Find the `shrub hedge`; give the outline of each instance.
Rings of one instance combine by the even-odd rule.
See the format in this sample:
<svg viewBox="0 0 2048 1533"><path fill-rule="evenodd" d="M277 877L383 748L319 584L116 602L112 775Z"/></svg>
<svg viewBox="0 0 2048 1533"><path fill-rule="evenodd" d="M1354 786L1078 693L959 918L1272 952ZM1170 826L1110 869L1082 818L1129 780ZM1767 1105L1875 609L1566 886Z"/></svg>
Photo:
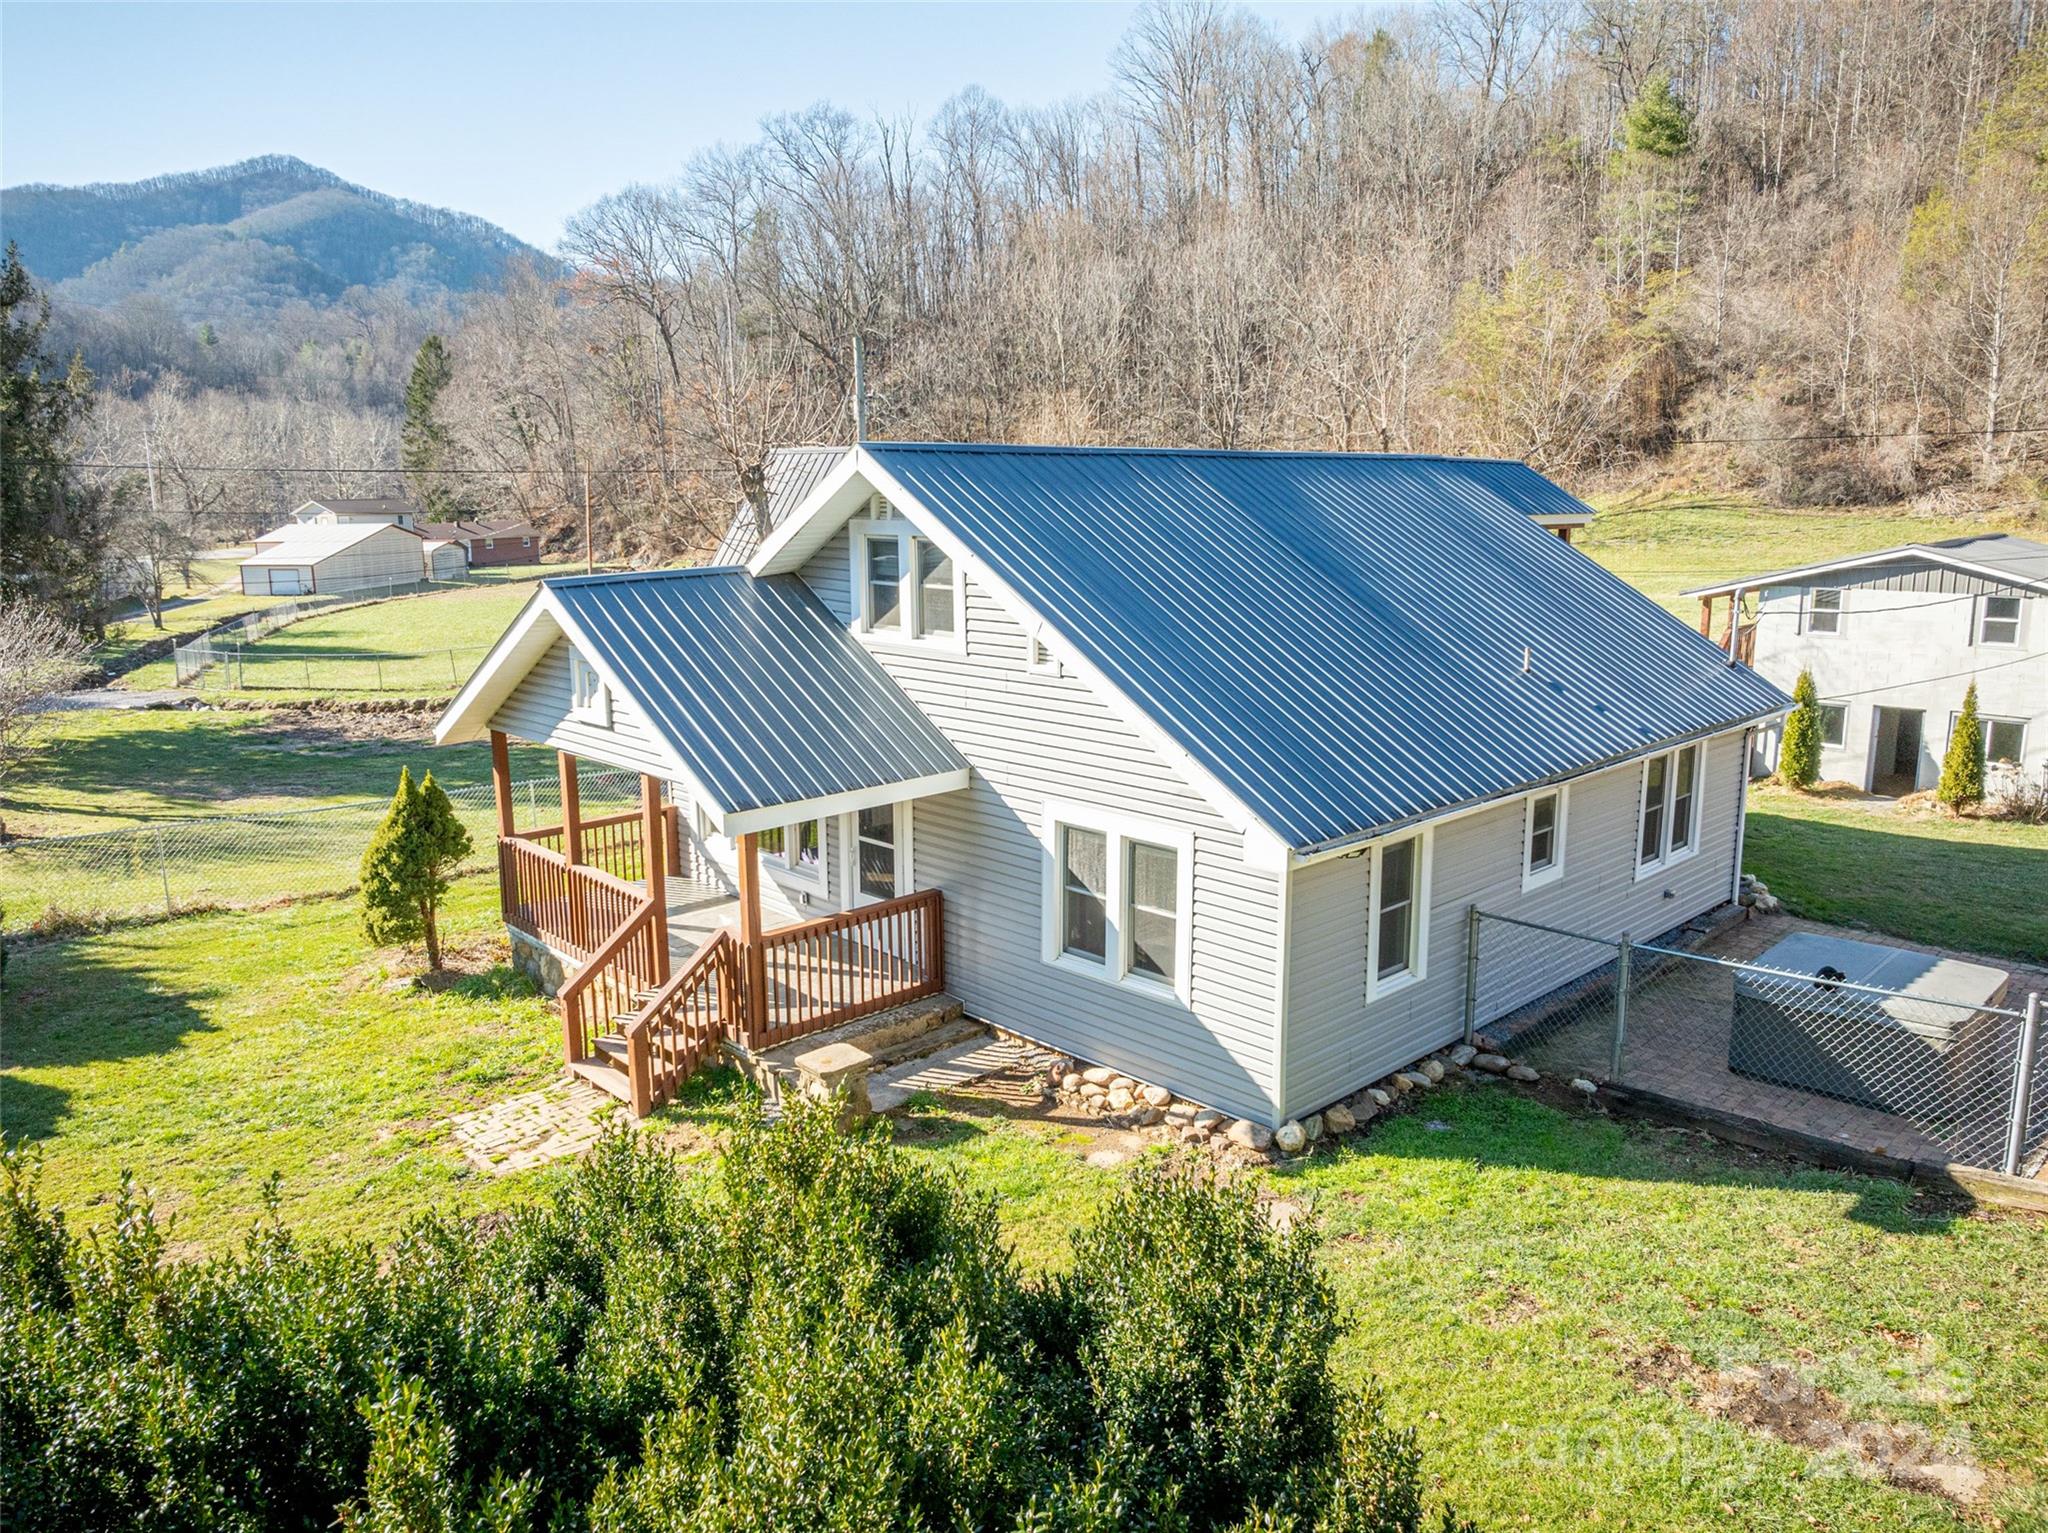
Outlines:
<svg viewBox="0 0 2048 1533"><path fill-rule="evenodd" d="M1377 1394L1340 1390L1327 1363L1340 1318L1308 1230L1274 1231L1247 1191L1162 1162L1139 1170L1076 1237L1070 1271L1028 1281L1003 1248L993 1200L889 1147L885 1130L841 1134L823 1111L740 1132L716 1174L687 1175L643 1136L613 1134L547 1203L494 1223L422 1219L391 1248L298 1241L270 1214L231 1257L174 1263L147 1202L125 1187L111 1230L79 1238L39 1202L33 1160L8 1153L0 1252L0 1491L13 1529L357 1529L385 1533L655 1533L732 1529L1290 1529L1319 1533L1417 1529L1425 1519L1419 1456L1411 1436L1386 1426Z"/></svg>

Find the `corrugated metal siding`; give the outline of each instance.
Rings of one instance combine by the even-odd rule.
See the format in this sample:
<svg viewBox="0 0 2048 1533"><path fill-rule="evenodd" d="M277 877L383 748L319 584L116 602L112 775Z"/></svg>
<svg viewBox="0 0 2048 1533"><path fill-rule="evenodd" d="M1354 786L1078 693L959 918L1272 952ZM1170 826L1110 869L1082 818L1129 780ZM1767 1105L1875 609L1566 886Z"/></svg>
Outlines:
<svg viewBox="0 0 2048 1533"><path fill-rule="evenodd" d="M957 770L964 764L955 750L794 576L759 580L739 570L699 569L547 582L569 619L647 714L648 726L728 812L768 807Z"/></svg>
<svg viewBox="0 0 2048 1533"><path fill-rule="evenodd" d="M970 579L965 612L966 652L903 647L870 650L916 705L944 731L974 768L969 790L919 800L913 808L913 872L919 888L939 888L946 896L948 981L971 1014L1226 1110L1271 1122L1277 1021L1278 877L1244 866L1241 839L1178 772L1079 679L1030 674L1025 668L1026 636L1020 624ZM1039 837L1048 800L1191 827L1194 839L1191 1009L1046 964L1041 955L1045 855ZM848 533L843 529L805 566L803 577L842 622L851 622Z"/></svg>
<svg viewBox="0 0 2048 1533"><path fill-rule="evenodd" d="M1309 865L1294 873L1287 1022L1287 1111L1296 1117L1340 1098L1462 1035L1467 906L1611 938L1625 931L1644 941L1728 899L1733 879L1737 815L1744 778L1740 732L1707 742L1699 855L1637 882L1634 875L1641 768L1634 764L1595 775L1571 786L1564 876L1549 886L1524 895L1521 885L1525 809L1520 801L1449 822L1434 833L1428 967L1423 981L1369 1006L1364 1003L1370 863L1364 854ZM1596 966L1597 950L1567 941L1497 943L1504 956L1483 972L1481 1025Z"/></svg>
<svg viewBox="0 0 2048 1533"><path fill-rule="evenodd" d="M771 528L779 526L792 508L801 503L848 451L845 447L811 446L772 449L767 456L765 470ZM716 565L737 565L746 563L757 549L760 540L751 506L742 500L722 539L712 561Z"/></svg>
<svg viewBox="0 0 2048 1533"><path fill-rule="evenodd" d="M1913 593L1964 595L2012 595L2034 600L2034 592L2024 584L1958 570L1952 567L1923 561L1903 560L1893 563L1820 573L1791 585L1772 584L1768 589L1795 592L1814 588L1886 590Z"/></svg>
<svg viewBox="0 0 2048 1533"><path fill-rule="evenodd" d="M1506 792L1784 706L1783 695L1745 669L1728 667L1716 647L1528 519L1533 514L1586 508L1523 464L1426 458L873 444L867 450L1030 606L1291 845L1312 846ZM1521 673L1524 645L1534 649L1532 673Z"/></svg>
<svg viewBox="0 0 2048 1533"><path fill-rule="evenodd" d="M570 641L560 637L515 687L491 719L488 727L525 741L565 750L579 757L651 775L666 776L673 768L630 698L614 696L609 729L571 717Z"/></svg>

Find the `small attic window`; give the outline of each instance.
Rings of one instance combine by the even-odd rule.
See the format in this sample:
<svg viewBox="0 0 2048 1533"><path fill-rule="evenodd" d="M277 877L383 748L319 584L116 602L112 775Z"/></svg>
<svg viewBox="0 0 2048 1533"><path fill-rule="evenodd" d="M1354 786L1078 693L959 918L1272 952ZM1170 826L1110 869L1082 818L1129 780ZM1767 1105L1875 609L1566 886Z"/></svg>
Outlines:
<svg viewBox="0 0 2048 1533"><path fill-rule="evenodd" d="M576 720L607 728L611 725L611 699L608 687L594 667L580 653L571 652L571 675L572 687L571 714Z"/></svg>

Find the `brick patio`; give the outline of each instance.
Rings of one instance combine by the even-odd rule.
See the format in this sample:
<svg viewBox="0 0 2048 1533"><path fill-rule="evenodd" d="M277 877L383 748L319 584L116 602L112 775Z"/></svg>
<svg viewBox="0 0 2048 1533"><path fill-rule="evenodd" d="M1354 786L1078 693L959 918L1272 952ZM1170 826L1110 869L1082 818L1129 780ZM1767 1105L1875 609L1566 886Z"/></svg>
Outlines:
<svg viewBox="0 0 2048 1533"><path fill-rule="evenodd" d="M1896 1115L1736 1075L1727 1068L1733 985L1731 971L1681 961L1632 983L1623 1067L1618 1083L1827 1140L1855 1150L1911 1160L1951 1161L1957 1154ZM1994 966L2011 974L2003 1005L2019 1010L2031 989L2048 994L2048 972L1973 955L1783 916L1752 916L1702 943L1697 951L1730 961L1751 962L1790 933L1808 931L1868 941ZM1611 1044L1611 1006L1588 1007L1586 1016L1518 1051L1549 1073L1607 1077Z"/></svg>
<svg viewBox="0 0 2048 1533"><path fill-rule="evenodd" d="M494 1175L504 1175L581 1153L596 1144L606 1118L621 1106L611 1095L583 1081L564 1079L484 1108L456 1115L449 1120L450 1131L469 1163Z"/></svg>

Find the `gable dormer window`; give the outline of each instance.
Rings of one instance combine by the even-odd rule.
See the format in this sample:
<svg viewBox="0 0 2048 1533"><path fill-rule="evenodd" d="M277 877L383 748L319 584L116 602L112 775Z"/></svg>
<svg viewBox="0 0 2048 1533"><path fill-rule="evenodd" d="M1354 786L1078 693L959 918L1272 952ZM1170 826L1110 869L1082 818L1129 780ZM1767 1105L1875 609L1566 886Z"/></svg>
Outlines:
<svg viewBox="0 0 2048 1533"><path fill-rule="evenodd" d="M960 648L964 603L964 582L955 560L938 544L915 533L906 521L893 518L879 526L857 527L853 541L857 630L890 641L929 643Z"/></svg>
<svg viewBox="0 0 2048 1533"><path fill-rule="evenodd" d="M571 652L571 716L580 721L608 729L611 724L611 699L609 689L595 668L579 653Z"/></svg>

